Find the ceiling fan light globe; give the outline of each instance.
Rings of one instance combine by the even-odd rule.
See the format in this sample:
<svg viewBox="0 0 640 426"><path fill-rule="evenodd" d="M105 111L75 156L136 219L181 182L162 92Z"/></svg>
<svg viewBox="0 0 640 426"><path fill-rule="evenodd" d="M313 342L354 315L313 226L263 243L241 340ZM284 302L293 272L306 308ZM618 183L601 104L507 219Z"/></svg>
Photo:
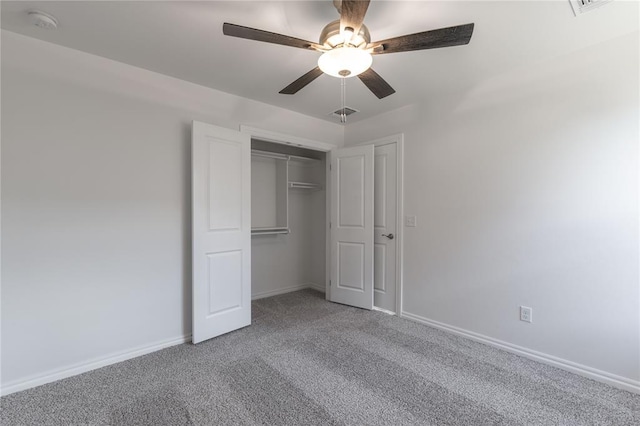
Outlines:
<svg viewBox="0 0 640 426"><path fill-rule="evenodd" d="M352 47L339 47L331 50L322 54L318 60L318 66L323 72L329 75L340 78L347 78L357 76L371 67L373 60L372 55L364 50Z"/></svg>

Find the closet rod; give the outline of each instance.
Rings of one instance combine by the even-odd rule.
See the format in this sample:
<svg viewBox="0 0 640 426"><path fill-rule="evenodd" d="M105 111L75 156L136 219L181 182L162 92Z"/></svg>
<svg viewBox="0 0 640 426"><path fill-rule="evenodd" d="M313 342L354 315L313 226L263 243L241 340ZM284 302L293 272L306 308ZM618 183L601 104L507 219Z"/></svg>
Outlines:
<svg viewBox="0 0 640 426"><path fill-rule="evenodd" d="M314 183L304 182L298 182L290 181L288 184L289 188L296 189L309 189L318 190L322 189L322 186L318 184Z"/></svg>
<svg viewBox="0 0 640 426"><path fill-rule="evenodd" d="M269 158L284 160L296 160L306 162L316 162L321 160L315 158L295 155L290 155L271 152L267 151L257 150L252 149L251 154L255 156L259 156Z"/></svg>
<svg viewBox="0 0 640 426"><path fill-rule="evenodd" d="M289 160L289 156L284 154L274 153L266 151L256 150L251 149L251 155L256 156L275 159L288 161Z"/></svg>
<svg viewBox="0 0 640 426"><path fill-rule="evenodd" d="M275 228L271 229L252 229L251 231L251 236L264 235L285 234L289 234L290 232L288 228Z"/></svg>

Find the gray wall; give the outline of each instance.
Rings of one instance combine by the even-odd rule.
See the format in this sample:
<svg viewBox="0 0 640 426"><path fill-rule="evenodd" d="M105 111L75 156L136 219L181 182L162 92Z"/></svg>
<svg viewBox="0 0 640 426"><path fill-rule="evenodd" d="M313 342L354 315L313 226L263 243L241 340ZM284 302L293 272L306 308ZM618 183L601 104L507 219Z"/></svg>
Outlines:
<svg viewBox="0 0 640 426"><path fill-rule="evenodd" d="M465 90L368 120L342 127L142 70L2 31L2 386L181 338L190 332L189 147L191 119L234 128L240 123L340 145L343 137L351 144L400 132L405 134L405 213L418 215L418 228L405 228L404 311L636 382L640 379L640 303L638 267L638 34L622 37L570 55L500 75ZM518 305L534 308L533 324L518 321Z"/></svg>
<svg viewBox="0 0 640 426"><path fill-rule="evenodd" d="M640 322L638 210L638 139L639 98L638 33L526 68L520 68L440 98L434 96L422 103L347 126L344 139L348 145L400 132L405 133L405 215L417 215L418 228L405 228L404 312L596 369L638 385L640 374ZM533 307L533 324L519 321L519 305Z"/></svg>
<svg viewBox="0 0 640 426"><path fill-rule="evenodd" d="M175 341L190 333L190 126L193 119L236 129L242 124L303 137L311 133L326 143L342 143L343 127L122 64L3 31L2 41L2 387L117 356Z"/></svg>

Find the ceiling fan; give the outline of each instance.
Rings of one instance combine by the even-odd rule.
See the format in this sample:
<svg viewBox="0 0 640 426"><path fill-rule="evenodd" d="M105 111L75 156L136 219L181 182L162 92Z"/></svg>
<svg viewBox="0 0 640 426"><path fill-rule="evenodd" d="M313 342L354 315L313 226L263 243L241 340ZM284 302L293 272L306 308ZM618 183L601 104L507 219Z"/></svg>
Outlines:
<svg viewBox="0 0 640 426"><path fill-rule="evenodd" d="M357 76L380 100L396 92L380 75L371 68L374 55L412 51L468 44L472 36L474 25L473 23L411 34L373 42L368 29L363 22L370 0L332 0L340 15L340 19L327 24L320 34L319 43L312 42L285 35L229 23L223 23L223 34L230 36L317 51L322 53L318 61L318 66L305 74L283 89L278 93L293 95L324 73L341 78Z"/></svg>

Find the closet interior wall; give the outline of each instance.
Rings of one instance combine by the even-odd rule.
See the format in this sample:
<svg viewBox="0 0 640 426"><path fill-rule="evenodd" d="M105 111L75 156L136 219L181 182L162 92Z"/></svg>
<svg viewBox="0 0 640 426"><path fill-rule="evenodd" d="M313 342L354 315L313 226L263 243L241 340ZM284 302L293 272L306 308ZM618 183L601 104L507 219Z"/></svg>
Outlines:
<svg viewBox="0 0 640 426"><path fill-rule="evenodd" d="M324 152L253 139L252 145L252 179L252 228L261 227L252 231L252 300L310 287L325 291L326 226L326 156ZM282 202L285 194L287 219L283 223ZM274 233L257 233L270 226L269 221L273 222ZM287 169L287 180L282 178L283 165ZM276 154L271 160L264 152ZM284 223L288 232L282 229Z"/></svg>

